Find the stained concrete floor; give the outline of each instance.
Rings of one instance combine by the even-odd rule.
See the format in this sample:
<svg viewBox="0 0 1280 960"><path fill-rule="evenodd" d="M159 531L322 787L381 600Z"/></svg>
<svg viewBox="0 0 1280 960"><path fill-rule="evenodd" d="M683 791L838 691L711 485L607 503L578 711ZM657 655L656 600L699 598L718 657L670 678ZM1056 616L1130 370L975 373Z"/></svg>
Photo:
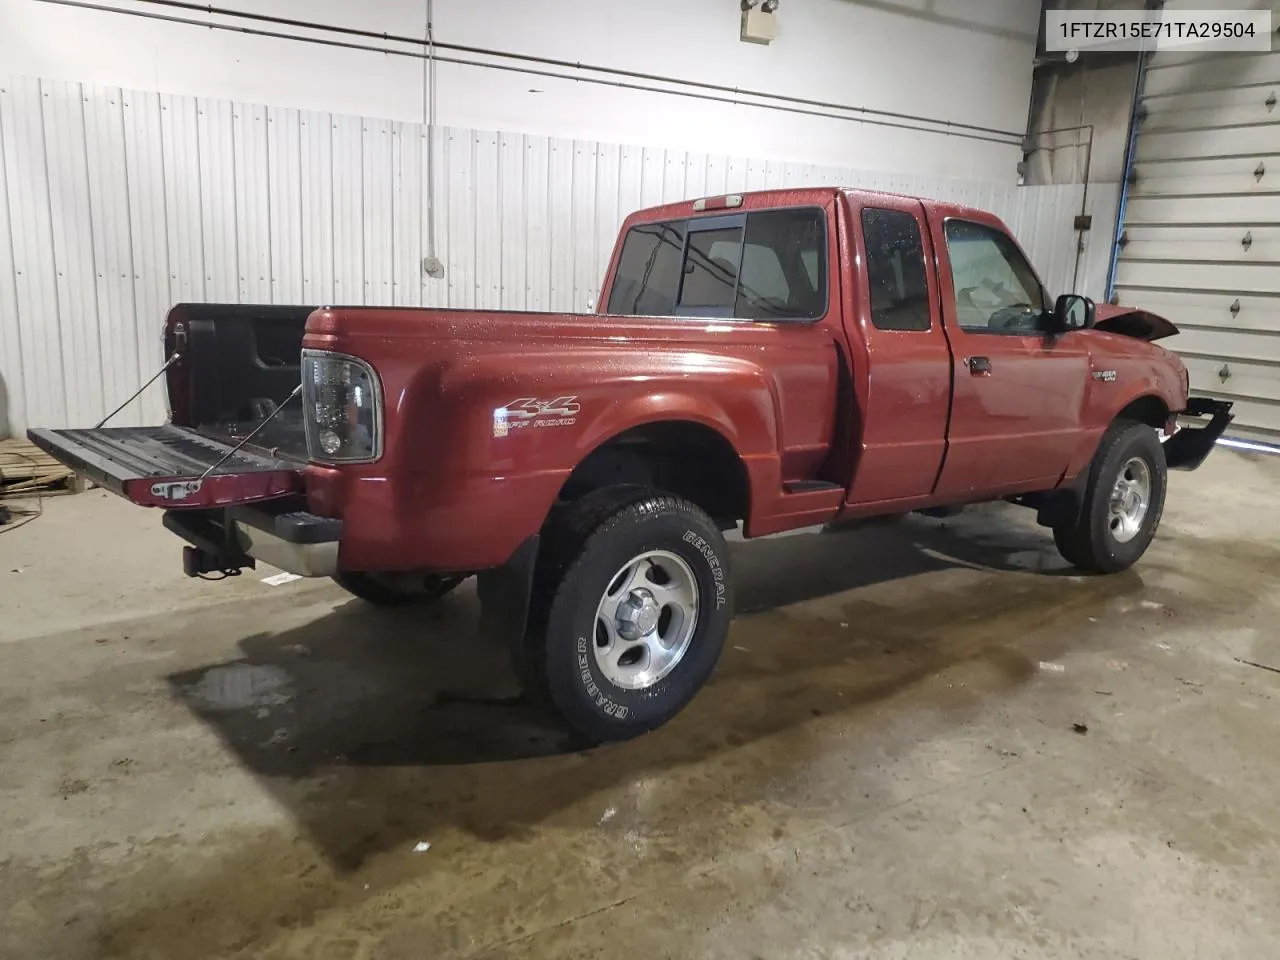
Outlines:
<svg viewBox="0 0 1280 960"><path fill-rule="evenodd" d="M186 581L158 517L97 492L47 501L40 519L0 537L0 956L19 958L479 958L640 956L694 958L1271 957L1280 934L1280 672L1280 600L1280 463L1219 450L1198 474L1175 474L1161 536L1138 568L1110 578L1074 576L1024 510L997 505L953 519L775 538L733 546L742 610L712 683L671 726L634 742L578 753L540 719L504 702L513 689L502 652L475 640L476 601L469 586L429 612L373 611L326 583L262 584L263 571L224 584Z"/></svg>

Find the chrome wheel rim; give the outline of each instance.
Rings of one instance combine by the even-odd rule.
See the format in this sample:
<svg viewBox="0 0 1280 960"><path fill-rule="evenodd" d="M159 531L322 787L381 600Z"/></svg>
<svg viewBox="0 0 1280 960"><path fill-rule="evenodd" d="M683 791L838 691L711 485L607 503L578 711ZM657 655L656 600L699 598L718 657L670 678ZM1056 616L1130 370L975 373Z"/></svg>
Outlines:
<svg viewBox="0 0 1280 960"><path fill-rule="evenodd" d="M1108 524L1112 536L1118 543L1127 543L1136 537L1142 529L1151 502L1151 471L1145 460L1136 457L1130 459L1122 466L1110 496Z"/></svg>
<svg viewBox="0 0 1280 960"><path fill-rule="evenodd" d="M594 625L593 647L596 664L605 678L620 688L636 690L652 686L671 672L686 654L697 626L699 593L696 578L690 566L679 556L669 551L653 550L638 555L618 570L610 580L598 605Z"/></svg>

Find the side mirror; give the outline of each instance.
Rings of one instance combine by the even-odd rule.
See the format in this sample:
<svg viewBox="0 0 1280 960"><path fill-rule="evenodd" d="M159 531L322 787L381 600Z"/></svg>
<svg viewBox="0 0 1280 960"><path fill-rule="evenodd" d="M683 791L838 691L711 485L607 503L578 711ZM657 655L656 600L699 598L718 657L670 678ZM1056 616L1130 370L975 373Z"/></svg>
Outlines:
<svg viewBox="0 0 1280 960"><path fill-rule="evenodd" d="M1093 327L1095 319L1095 304L1090 298L1076 294L1062 294L1056 300L1053 314L1055 331L1061 333Z"/></svg>

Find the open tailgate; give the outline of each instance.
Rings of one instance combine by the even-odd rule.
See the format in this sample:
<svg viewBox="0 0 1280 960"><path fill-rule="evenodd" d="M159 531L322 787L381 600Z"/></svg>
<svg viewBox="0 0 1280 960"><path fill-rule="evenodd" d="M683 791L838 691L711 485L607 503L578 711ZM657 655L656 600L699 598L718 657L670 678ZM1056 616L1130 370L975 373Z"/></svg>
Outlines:
<svg viewBox="0 0 1280 960"><path fill-rule="evenodd" d="M180 427L166 426L81 429L32 429L27 432L31 442L79 474L139 505L172 508L207 508L254 502L290 495L302 491L302 464L242 449L232 454L233 446Z"/></svg>

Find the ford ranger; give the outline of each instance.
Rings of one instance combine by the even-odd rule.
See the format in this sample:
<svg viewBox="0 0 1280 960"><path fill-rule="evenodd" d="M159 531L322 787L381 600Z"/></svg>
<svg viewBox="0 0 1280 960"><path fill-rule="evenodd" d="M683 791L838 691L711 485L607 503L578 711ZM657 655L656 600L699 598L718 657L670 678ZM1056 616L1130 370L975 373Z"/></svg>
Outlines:
<svg viewBox="0 0 1280 960"><path fill-rule="evenodd" d="M1067 562L1101 574L1126 569L1146 551L1162 516L1168 468L1195 469L1231 420L1230 403L1190 397L1186 367L1154 340L1178 333L1171 323L1143 310L1098 305L1076 294L1052 297L1001 220L975 209L903 196L830 188L711 197L643 210L625 220L594 315L328 306L178 304L163 325L168 422L147 428L32 429L32 441L84 476L139 505L164 508L164 524L185 542L188 575L234 574L261 561L304 576L327 577L374 605L434 600L475 574L486 627L507 635L524 688L594 742L632 737L668 721L695 696L719 658L735 605L725 530L755 537L828 522L1005 500L1033 508Z"/></svg>

